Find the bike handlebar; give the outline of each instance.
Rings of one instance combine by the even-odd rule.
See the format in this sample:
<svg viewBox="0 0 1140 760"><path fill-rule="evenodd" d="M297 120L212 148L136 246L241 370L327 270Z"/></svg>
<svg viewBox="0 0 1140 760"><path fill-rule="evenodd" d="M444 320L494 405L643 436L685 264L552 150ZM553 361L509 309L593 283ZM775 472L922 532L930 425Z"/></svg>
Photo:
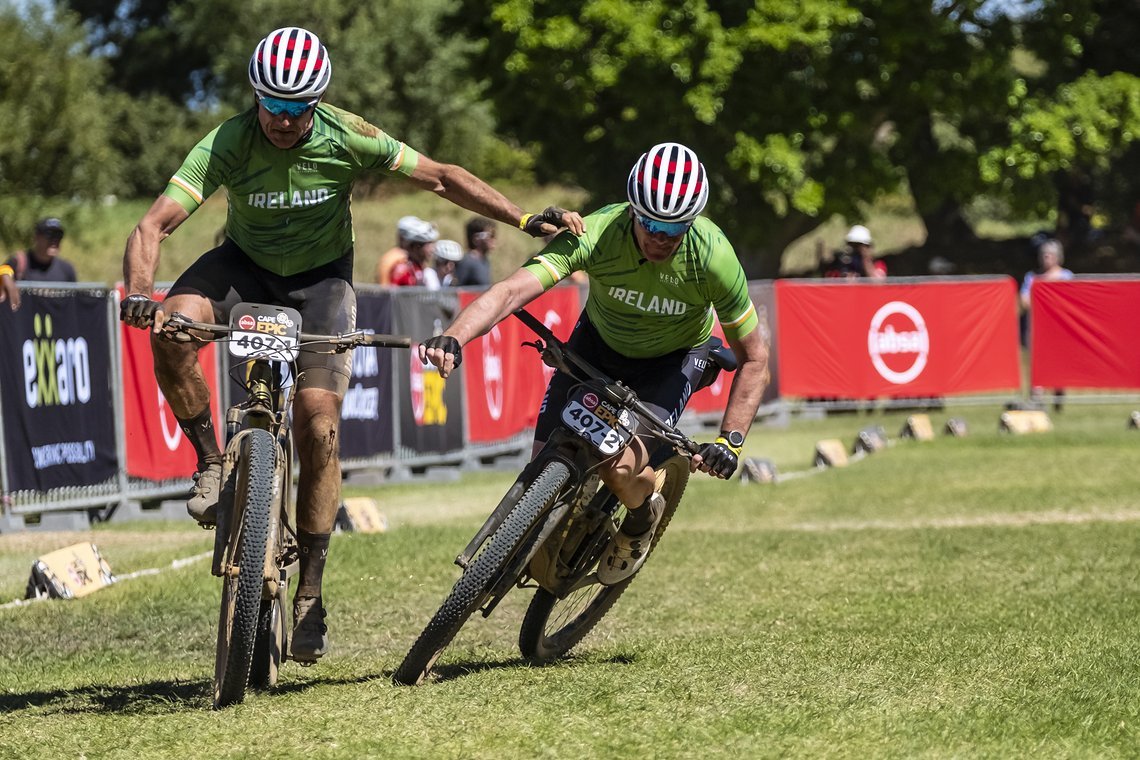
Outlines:
<svg viewBox="0 0 1140 760"><path fill-rule="evenodd" d="M667 422L659 418L653 411L643 404L632 389L612 379L579 356L563 342L554 335L546 325L524 309L519 309L513 314L545 342L544 346L535 346L545 357L550 354L555 367L574 374L565 361L569 360L589 376L606 384L606 389L619 402L631 406L635 413L650 424L653 434L671 443L680 454L688 456L699 453L700 446Z"/></svg>
<svg viewBox="0 0 1140 760"><path fill-rule="evenodd" d="M346 350L360 346L372 346L394 348L409 348L412 340L407 336L367 333L362 330L355 330L341 334L329 335L302 332L298 334L298 342L303 346L309 344L331 344L341 350ZM160 335L168 339L177 341L182 336L207 340L218 340L238 330L228 325L198 322L190 319L178 312L173 312L164 322ZM210 338L200 338L189 333L193 330L210 334Z"/></svg>

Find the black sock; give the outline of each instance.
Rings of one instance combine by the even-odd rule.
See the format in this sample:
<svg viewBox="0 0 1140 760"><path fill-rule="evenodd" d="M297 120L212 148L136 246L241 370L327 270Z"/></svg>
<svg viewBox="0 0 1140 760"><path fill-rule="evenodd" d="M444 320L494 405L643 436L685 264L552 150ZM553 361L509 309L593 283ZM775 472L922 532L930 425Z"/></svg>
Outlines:
<svg viewBox="0 0 1140 760"><path fill-rule="evenodd" d="M199 472L203 471L208 464L221 462L222 456L218 443L209 404L206 408L194 417L186 419L176 417L181 429L196 451L197 457L197 468Z"/></svg>
<svg viewBox="0 0 1140 760"><path fill-rule="evenodd" d="M645 532L652 526L652 512L648 505L649 500L652 496L652 493L642 504L640 507L634 510L627 510L627 515L622 523L621 530L628 535L635 536Z"/></svg>
<svg viewBox="0 0 1140 760"><path fill-rule="evenodd" d="M300 570L299 581L295 597L317 597L321 596L323 574L328 552L331 533L315 534L298 529L297 537L300 554Z"/></svg>

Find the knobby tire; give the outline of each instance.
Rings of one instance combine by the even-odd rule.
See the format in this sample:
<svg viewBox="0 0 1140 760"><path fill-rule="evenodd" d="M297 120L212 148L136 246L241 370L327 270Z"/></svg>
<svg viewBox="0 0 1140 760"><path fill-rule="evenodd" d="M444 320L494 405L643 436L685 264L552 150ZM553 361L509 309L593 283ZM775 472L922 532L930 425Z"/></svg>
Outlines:
<svg viewBox="0 0 1140 760"><path fill-rule="evenodd" d="M243 702L249 678L261 615L265 563L271 514L275 492L277 444L272 434L264 430L254 429L242 441L243 455L238 465L237 490L235 494L234 515L240 516L240 522L230 529L239 531L234 564L241 568L236 581L228 576L223 578L223 605L219 623L218 650L215 679L215 709ZM232 615L227 615L228 608L232 608Z"/></svg>
<svg viewBox="0 0 1140 760"><path fill-rule="evenodd" d="M519 645L521 654L530 661L540 664L549 662L564 656L586 636L617 601L625 590L643 569L644 565L634 575L615 585L607 586L596 583L573 591L563 599L542 588L537 590L527 610L520 630ZM650 554L654 550L674 514L686 487L689 472L688 460L682 457L673 457L658 467L659 489L666 501L665 510L651 543ZM596 563L605 550L607 542L590 562Z"/></svg>
<svg viewBox="0 0 1140 760"><path fill-rule="evenodd" d="M394 673L393 679L397 684L414 685L422 683L438 658L470 616L484 603L488 594L511 562L516 552L537 525L540 518L554 501L570 476L569 468L560 460L549 461L524 493L517 504L474 559L469 563L450 593Z"/></svg>

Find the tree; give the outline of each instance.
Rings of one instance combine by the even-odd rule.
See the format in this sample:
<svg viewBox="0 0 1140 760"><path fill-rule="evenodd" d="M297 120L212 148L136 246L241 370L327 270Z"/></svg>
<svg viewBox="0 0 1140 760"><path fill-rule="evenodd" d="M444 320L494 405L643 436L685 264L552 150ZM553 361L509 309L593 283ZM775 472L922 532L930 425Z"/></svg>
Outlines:
<svg viewBox="0 0 1140 760"><path fill-rule="evenodd" d="M502 130L522 141L542 144L540 166L556 176L573 177L601 199L619 192L632 159L654 142L668 138L690 144L707 164L715 194L709 210L739 245L749 274L775 274L784 247L834 213L856 218L868 202L908 181L924 219L937 235L961 232L960 205L983 186L977 175L977 156L1000 131L1006 111L1012 29L1005 17L981 14L981 0L936 4L923 10L907 0L791 1L697 0L680 5L659 0L582 0L569 6L549 0L499 0L488 15L482 4L466 0L458 23L478 29L488 40L475 71L490 80Z"/></svg>
<svg viewBox="0 0 1140 760"><path fill-rule="evenodd" d="M0 66L0 119L6 128L0 135L0 239L8 247L27 243L35 217L45 213L66 216L54 199L93 199L119 191L118 157L110 142L112 124L104 98L106 66L90 56L75 18L66 12L49 16L40 5L28 5L22 14L8 4L0 7L0 47L5 51Z"/></svg>
<svg viewBox="0 0 1140 760"><path fill-rule="evenodd" d="M327 100L358 113L410 145L437 158L460 162L476 171L487 170L529 178L527 154L504 145L494 134L494 121L481 84L468 76L464 65L475 44L462 34L443 34L440 20L455 7L456 0L387 0L381 3L358 3L347 0L204 0L164 2L149 0L68 0L69 4L85 14L92 39L101 44L111 67L123 77L124 89L134 96L159 93L197 111L214 104L221 113L232 113L253 104L246 72L249 57L257 41L275 28L296 24L315 31L329 50L334 72Z"/></svg>

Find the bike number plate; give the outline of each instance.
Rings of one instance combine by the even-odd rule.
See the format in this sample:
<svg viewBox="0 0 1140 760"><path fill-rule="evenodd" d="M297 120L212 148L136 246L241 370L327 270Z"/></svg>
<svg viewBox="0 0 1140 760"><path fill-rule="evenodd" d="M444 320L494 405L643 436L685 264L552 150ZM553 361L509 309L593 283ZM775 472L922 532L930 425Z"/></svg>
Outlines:
<svg viewBox="0 0 1140 760"><path fill-rule="evenodd" d="M291 361L296 359L298 354L298 338L301 322L300 314L293 308L246 303L241 303L234 307L230 316L230 325L233 330L229 343L229 354L243 359L262 358L278 361Z"/></svg>
<svg viewBox="0 0 1140 760"><path fill-rule="evenodd" d="M613 416L609 411L597 404L592 410L578 400L570 400L562 411L562 422L575 433L589 441L602 454L608 456L615 454L623 449L631 439L631 431L627 428L622 427L620 421L617 425L605 419L602 415ZM622 415L628 415L627 411Z"/></svg>

